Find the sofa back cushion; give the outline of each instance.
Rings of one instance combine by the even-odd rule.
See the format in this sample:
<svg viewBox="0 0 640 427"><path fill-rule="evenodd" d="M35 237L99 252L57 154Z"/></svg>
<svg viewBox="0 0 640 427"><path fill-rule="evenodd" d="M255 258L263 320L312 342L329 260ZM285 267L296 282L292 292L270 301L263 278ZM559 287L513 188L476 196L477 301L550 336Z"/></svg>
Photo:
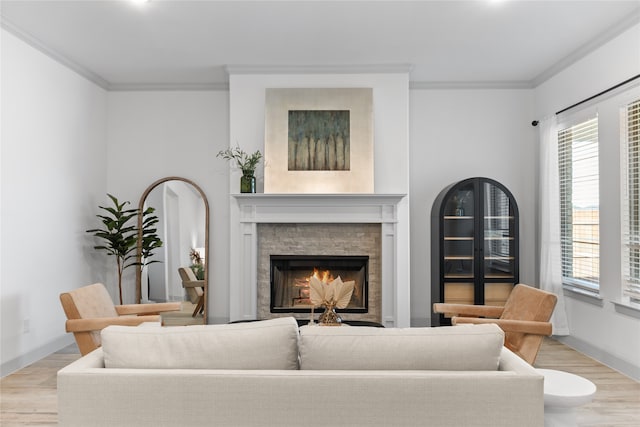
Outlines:
<svg viewBox="0 0 640 427"><path fill-rule="evenodd" d="M307 370L467 370L497 370L504 339L504 332L494 324L429 328L396 328L305 326L300 329L299 351L300 355L300 369Z"/></svg>
<svg viewBox="0 0 640 427"><path fill-rule="evenodd" d="M292 317L261 321L221 325L202 325L167 327L147 327L109 326L102 331L102 344L106 368L163 368L206 369L274 369L285 370L298 369L298 324Z"/></svg>

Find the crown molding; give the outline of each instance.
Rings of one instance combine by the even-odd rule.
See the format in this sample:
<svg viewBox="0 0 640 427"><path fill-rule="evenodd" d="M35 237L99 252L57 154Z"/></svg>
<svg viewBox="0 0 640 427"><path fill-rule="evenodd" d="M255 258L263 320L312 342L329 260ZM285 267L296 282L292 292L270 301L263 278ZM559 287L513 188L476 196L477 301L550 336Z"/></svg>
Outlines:
<svg viewBox="0 0 640 427"><path fill-rule="evenodd" d="M640 6L635 12L629 15L617 24L609 28L605 31L580 47L569 55L550 67L531 80L533 87L537 87L559 73L613 39L626 31L635 25L640 24Z"/></svg>
<svg viewBox="0 0 640 427"><path fill-rule="evenodd" d="M413 67L411 64L361 64L359 65L230 65L223 67L228 75L267 74L387 74L410 73Z"/></svg>
<svg viewBox="0 0 640 427"><path fill-rule="evenodd" d="M229 91L229 85L226 81L222 83L127 83L109 84L109 91L119 92L120 91Z"/></svg>
<svg viewBox="0 0 640 427"><path fill-rule="evenodd" d="M474 82L454 81L415 81L409 83L409 90L447 90L458 89L462 90L483 89L532 89L534 85L529 81L478 81Z"/></svg>
<svg viewBox="0 0 640 427"><path fill-rule="evenodd" d="M38 39L22 30L8 21L4 17L0 17L0 27L4 29L42 53L48 56L57 62L63 65L105 90L109 90L110 86L109 82L99 75L80 65L72 60L50 48Z"/></svg>

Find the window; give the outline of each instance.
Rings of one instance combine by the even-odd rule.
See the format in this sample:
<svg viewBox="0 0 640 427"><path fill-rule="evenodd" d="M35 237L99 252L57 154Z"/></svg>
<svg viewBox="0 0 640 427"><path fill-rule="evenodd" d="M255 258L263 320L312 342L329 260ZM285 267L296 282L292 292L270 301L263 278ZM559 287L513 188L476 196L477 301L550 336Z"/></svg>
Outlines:
<svg viewBox="0 0 640 427"><path fill-rule="evenodd" d="M599 292L599 183L598 116L558 131L559 176L560 180L560 212L562 269L563 283L578 289L594 292Z"/></svg>
<svg viewBox="0 0 640 427"><path fill-rule="evenodd" d="M622 141L622 187L623 191L622 200L622 235L623 253L622 260L624 288L626 294L635 302L640 302L640 159L640 98L626 106L623 112Z"/></svg>

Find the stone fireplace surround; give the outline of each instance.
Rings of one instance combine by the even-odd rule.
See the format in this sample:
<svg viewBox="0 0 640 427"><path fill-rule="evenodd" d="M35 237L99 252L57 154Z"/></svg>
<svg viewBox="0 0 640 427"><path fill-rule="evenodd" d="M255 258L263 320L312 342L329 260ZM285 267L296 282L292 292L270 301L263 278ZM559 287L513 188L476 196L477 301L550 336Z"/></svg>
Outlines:
<svg viewBox="0 0 640 427"><path fill-rule="evenodd" d="M380 239L381 233L379 224L356 223L352 224L329 224L325 223L309 224L281 224L266 223L258 225L258 295L257 304L258 318L263 319L274 317L292 316L302 319L309 319L309 313L270 313L271 300L270 255L327 255L331 256L348 255L369 255L368 282L368 313L340 313L341 317L346 320L363 320L381 323L381 316L380 305L381 300L380 287Z"/></svg>
<svg viewBox="0 0 640 427"><path fill-rule="evenodd" d="M398 270L398 256L404 256L403 243L409 237L407 228L398 224L398 210L406 207L404 194L232 194L230 214L230 280L230 321L265 318L266 313L259 311L259 283L265 279L259 280L259 224L380 224L379 306L372 315L387 327L408 326L408 272ZM270 305L267 300L267 312Z"/></svg>

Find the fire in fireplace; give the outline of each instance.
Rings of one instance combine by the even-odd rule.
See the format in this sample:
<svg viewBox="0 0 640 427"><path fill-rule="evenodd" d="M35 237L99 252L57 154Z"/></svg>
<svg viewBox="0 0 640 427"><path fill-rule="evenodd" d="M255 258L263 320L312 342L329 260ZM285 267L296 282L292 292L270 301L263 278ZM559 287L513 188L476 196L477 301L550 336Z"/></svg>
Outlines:
<svg viewBox="0 0 640 427"><path fill-rule="evenodd" d="M368 256L340 256L310 255L270 255L271 300L270 309L272 313L288 313L292 312L303 313L312 311L309 292L309 283L311 276L316 275L320 280L330 281L339 276L343 282L353 280L355 284L351 299L347 307L336 311L351 313L368 313Z"/></svg>

